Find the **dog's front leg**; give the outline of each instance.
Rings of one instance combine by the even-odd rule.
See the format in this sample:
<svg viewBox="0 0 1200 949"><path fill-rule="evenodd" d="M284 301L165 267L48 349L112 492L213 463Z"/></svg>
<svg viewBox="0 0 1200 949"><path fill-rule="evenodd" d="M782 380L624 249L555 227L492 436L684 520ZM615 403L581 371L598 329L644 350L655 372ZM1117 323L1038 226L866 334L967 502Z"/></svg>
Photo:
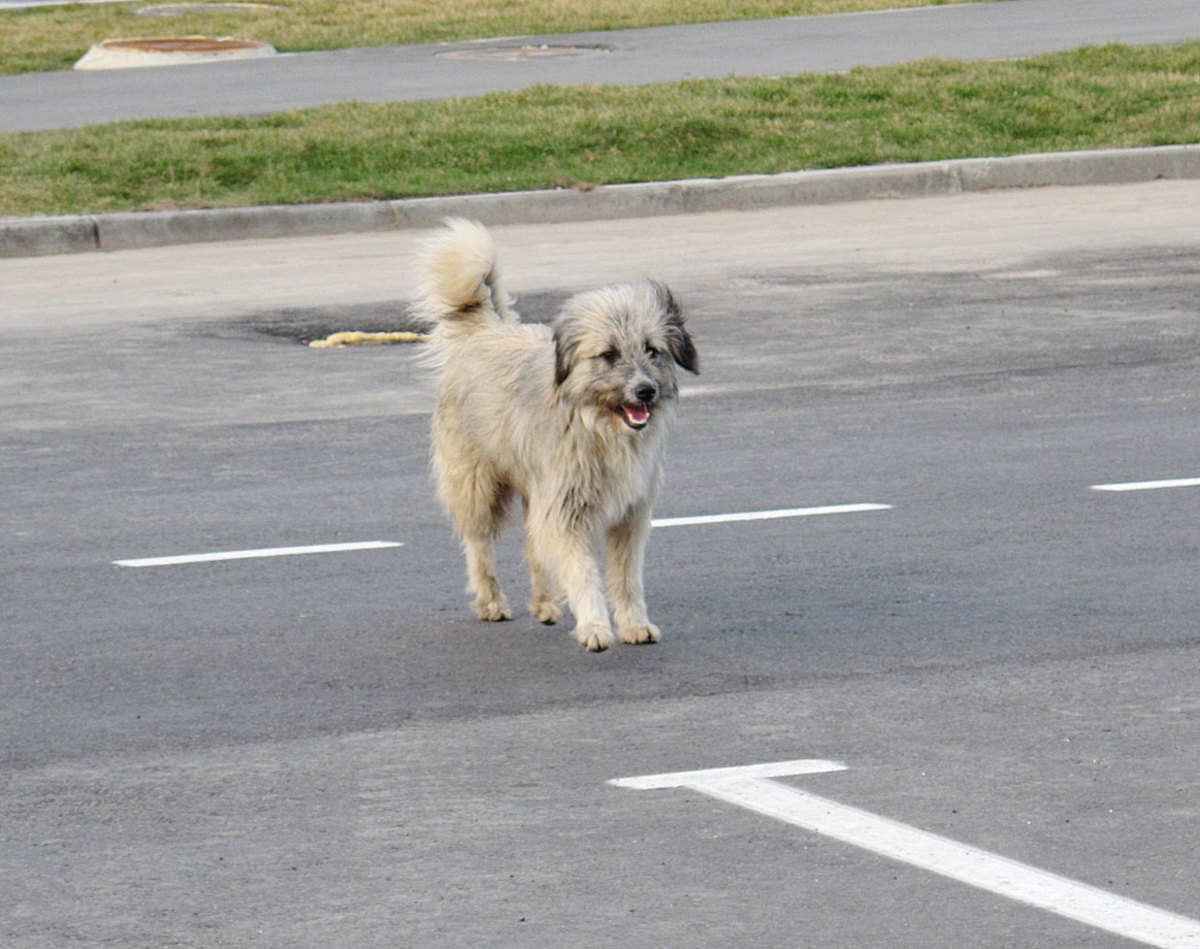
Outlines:
<svg viewBox="0 0 1200 949"><path fill-rule="evenodd" d="M659 628L649 621L645 600L643 578L644 552L650 529L650 512L648 504L632 509L625 519L610 528L607 534L608 564L607 587L620 639L624 643L639 644L658 642L661 634Z"/></svg>
<svg viewBox="0 0 1200 949"><path fill-rule="evenodd" d="M543 523L529 539L536 551L537 563L555 566L576 624L573 633L578 642L591 651L603 651L615 642L602 589L600 568L588 538L568 529L553 528Z"/></svg>
<svg viewBox="0 0 1200 949"><path fill-rule="evenodd" d="M529 567L531 583L531 596L529 607L531 614L540 622L547 625L555 625L561 617L560 597L558 596L554 571L539 561L537 552L531 543L527 542L526 559Z"/></svg>

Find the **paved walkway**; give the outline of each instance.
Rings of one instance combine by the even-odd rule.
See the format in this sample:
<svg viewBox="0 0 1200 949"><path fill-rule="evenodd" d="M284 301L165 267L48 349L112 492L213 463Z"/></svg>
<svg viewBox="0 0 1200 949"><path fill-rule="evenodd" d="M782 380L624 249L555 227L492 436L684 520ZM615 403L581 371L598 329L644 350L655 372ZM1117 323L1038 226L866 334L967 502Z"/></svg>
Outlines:
<svg viewBox="0 0 1200 949"><path fill-rule="evenodd" d="M129 119L258 114L350 100L375 101L427 100L525 88L538 83L574 84L589 83L639 84L682 78L834 72L866 65L884 65L928 57L956 59L1013 58L1107 42L1168 43L1200 38L1200 0L1011 0L871 13L720 23L432 45L340 50L207 65L85 72L66 72L0 77L0 131L45 130ZM497 49L542 46L602 47L601 55L497 58Z"/></svg>

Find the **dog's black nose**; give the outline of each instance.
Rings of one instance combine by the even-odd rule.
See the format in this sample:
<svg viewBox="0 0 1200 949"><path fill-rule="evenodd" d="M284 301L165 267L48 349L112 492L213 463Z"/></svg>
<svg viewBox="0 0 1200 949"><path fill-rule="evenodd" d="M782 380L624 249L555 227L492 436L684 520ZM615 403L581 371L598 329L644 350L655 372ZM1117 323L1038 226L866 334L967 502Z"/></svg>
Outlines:
<svg viewBox="0 0 1200 949"><path fill-rule="evenodd" d="M643 404L647 404L653 401L657 396L659 391L658 386L652 383L644 383L639 385L635 391L636 398Z"/></svg>

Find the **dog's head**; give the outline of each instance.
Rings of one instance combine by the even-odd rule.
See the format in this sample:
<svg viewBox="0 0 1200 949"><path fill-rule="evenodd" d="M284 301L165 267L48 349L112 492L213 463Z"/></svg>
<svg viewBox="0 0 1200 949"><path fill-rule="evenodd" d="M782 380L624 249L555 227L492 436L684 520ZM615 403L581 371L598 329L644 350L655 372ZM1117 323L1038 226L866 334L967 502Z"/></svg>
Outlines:
<svg viewBox="0 0 1200 949"><path fill-rule="evenodd" d="M589 405L612 413L611 418L621 420L626 430L639 431L652 425L657 409L677 398L676 365L698 374L698 357L692 338L684 327L683 313L668 287L649 281L639 284L610 287L584 293L572 298L554 324L555 380L560 396L576 404Z"/></svg>

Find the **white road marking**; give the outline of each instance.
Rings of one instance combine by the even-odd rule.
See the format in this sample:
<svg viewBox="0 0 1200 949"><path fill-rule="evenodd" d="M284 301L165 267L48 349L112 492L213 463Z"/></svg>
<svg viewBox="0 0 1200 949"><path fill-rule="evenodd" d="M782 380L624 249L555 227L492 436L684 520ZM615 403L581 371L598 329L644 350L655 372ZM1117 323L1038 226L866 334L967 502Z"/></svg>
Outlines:
<svg viewBox="0 0 1200 949"><path fill-rule="evenodd" d="M126 567L149 567L206 562L325 553L382 549L403 546L401 542L377 541L368 541L301 546L268 548L129 559L113 561L115 565Z"/></svg>
<svg viewBox="0 0 1200 949"><path fill-rule="evenodd" d="M1164 480L1103 484L1091 485L1092 490L1112 492L1122 492L1184 487L1193 487L1200 486L1200 478L1181 478Z"/></svg>
<svg viewBox="0 0 1200 949"><path fill-rule="evenodd" d="M618 779L608 782L619 787L644 790L684 787L808 830L1056 914L1161 949L1200 949L1200 921L1146 905L1078 882L773 781L775 777L845 770L845 765L817 758L770 764Z"/></svg>
<svg viewBox="0 0 1200 949"><path fill-rule="evenodd" d="M803 508L784 509L710 515L691 516L653 519L651 523L653 527L687 526L722 523L813 516L890 510L893 505L870 503L849 504Z"/></svg>
<svg viewBox="0 0 1200 949"><path fill-rule="evenodd" d="M684 787L702 789L702 785L727 779L744 780L831 772L847 770L847 766L837 762L820 759L800 759L787 761L685 772L678 772L609 780L609 784L619 787L642 790L670 789Z"/></svg>
<svg viewBox="0 0 1200 949"><path fill-rule="evenodd" d="M403 543L382 541L361 542L257 549L116 560L114 564L125 567L147 567L258 558L376 549L403 546ZM657 519L651 521L654 527L686 526L730 522L888 510L893 506L885 504L861 503L843 505Z"/></svg>

